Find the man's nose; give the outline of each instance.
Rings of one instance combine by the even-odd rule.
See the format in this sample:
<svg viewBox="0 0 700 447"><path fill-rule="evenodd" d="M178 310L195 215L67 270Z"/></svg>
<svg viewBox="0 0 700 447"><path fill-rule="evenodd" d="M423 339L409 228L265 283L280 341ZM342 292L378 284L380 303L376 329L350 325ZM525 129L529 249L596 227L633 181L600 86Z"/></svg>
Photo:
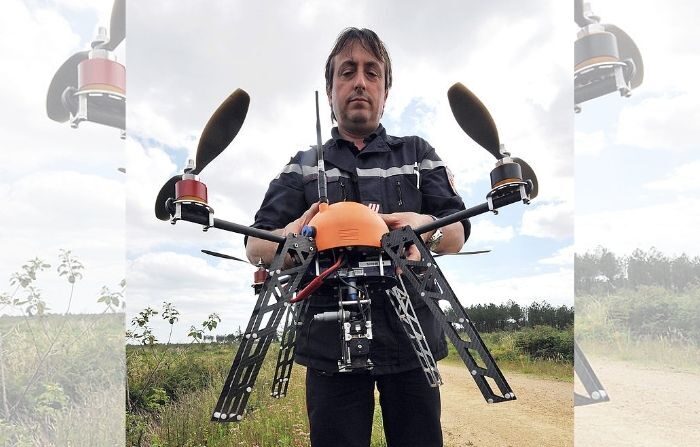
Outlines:
<svg viewBox="0 0 700 447"><path fill-rule="evenodd" d="M363 72L359 72L355 78L355 83L354 87L355 89L359 89L366 90L366 76Z"/></svg>

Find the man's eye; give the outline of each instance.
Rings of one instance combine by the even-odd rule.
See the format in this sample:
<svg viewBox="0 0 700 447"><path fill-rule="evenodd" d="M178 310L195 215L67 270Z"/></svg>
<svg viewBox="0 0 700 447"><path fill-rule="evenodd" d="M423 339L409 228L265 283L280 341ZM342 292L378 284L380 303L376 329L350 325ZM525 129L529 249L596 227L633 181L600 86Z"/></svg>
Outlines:
<svg viewBox="0 0 700 447"><path fill-rule="evenodd" d="M342 71L341 72L341 76L348 76L352 74L354 72L351 70L344 70Z"/></svg>

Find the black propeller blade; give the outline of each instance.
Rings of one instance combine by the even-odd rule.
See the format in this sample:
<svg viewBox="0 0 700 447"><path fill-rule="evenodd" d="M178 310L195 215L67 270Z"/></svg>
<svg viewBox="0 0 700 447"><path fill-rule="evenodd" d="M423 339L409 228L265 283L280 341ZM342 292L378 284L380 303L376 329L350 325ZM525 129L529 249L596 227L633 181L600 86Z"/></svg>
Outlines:
<svg viewBox="0 0 700 447"><path fill-rule="evenodd" d="M217 257L243 262L247 264L252 265L249 261L236 257L229 255L204 249L200 249L202 253Z"/></svg>
<svg viewBox="0 0 700 447"><path fill-rule="evenodd" d="M109 33L109 40L98 47L112 51L125 39L125 28L126 0L115 0L113 4L111 15Z"/></svg>
<svg viewBox="0 0 700 447"><path fill-rule="evenodd" d="M89 51L82 51L70 56L59 68L53 77L48 90L46 104L47 115L51 119L58 122L66 122L70 117L70 113L64 106L61 98L64 91L67 87L77 88L78 84L78 68L79 63L88 58Z"/></svg>
<svg viewBox="0 0 700 447"><path fill-rule="evenodd" d="M240 130L245 119L250 101L249 95L243 89L236 89L217 109L206 124L199 141L196 157L196 168L190 172L197 175L230 144ZM168 220L171 215L164 205L168 198L175 198L175 184L181 179L183 175L175 175L164 184L157 195L154 208L157 219Z"/></svg>
<svg viewBox="0 0 700 447"><path fill-rule="evenodd" d="M157 218L161 220L167 220L170 218L170 214L165 205L168 198L175 198L175 188L176 184L182 177L182 175L175 175L168 180L161 188L157 196L155 203L155 213Z"/></svg>
<svg viewBox="0 0 700 447"><path fill-rule="evenodd" d="M455 83L448 91L448 99L454 116L459 125L466 134L495 157L499 160L505 156L500 153L500 143L496 126L489 112L482 102L470 91L462 83Z"/></svg>
<svg viewBox="0 0 700 447"><path fill-rule="evenodd" d="M514 162L520 165L523 180L531 180L533 185L530 194L530 199L536 198L538 194L538 180L535 174L533 169L526 162L521 159L517 157L511 157Z"/></svg>
<svg viewBox="0 0 700 447"><path fill-rule="evenodd" d="M203 131L198 144L194 174L198 174L229 145L238 133L245 119L248 110L250 99L249 95L242 89L237 89L221 104L208 121Z"/></svg>
<svg viewBox="0 0 700 447"><path fill-rule="evenodd" d="M602 25L606 31L615 35L617 41L620 60L631 59L634 63L635 69L630 84L631 88L633 89L637 87L642 83L644 75L643 60L639 49L629 35L615 25L607 24Z"/></svg>
<svg viewBox="0 0 700 447"><path fill-rule="evenodd" d="M433 255L434 258L444 256L465 255L470 255L481 254L491 252L491 251L492 250L489 249L485 250L469 251L453 253L437 254Z"/></svg>

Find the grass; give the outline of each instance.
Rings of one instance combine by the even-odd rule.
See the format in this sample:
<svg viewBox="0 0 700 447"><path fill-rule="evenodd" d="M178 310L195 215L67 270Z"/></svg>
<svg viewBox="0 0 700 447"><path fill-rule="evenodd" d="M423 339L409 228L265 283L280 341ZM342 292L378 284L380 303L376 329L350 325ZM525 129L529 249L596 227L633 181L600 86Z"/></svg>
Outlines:
<svg viewBox="0 0 700 447"><path fill-rule="evenodd" d="M248 404L249 411L242 423L212 423L210 416L218 397L236 346L213 344L209 345L159 346L152 347L127 346L129 384L133 410L127 414L127 445L160 447L169 446L196 447L200 446L291 447L307 446L309 431L305 408L304 367L294 366L287 397L273 400L269 392L274 374L276 345L272 347L263 366ZM511 333L483 334L484 340L504 372L517 372L566 381L573 381L573 363L560 359L534 359L517 347L518 335ZM374 417L372 447L386 447L380 410L377 404ZM168 399L141 399L150 395L146 388L168 390ZM174 387L173 379L198 371L196 380L186 380ZM450 354L445 361L461 364L461 360L450 343ZM156 365L163 371L148 371ZM133 397L135 393L142 393L140 398Z"/></svg>
<svg viewBox="0 0 700 447"><path fill-rule="evenodd" d="M89 445L112 446L124 445L124 426L123 399L124 393L123 330L124 314L103 314L99 315L51 315L24 317L0 317L0 329L2 344L0 362L4 374L0 376L3 390L0 423L0 445L24 446L43 445Z"/></svg>
<svg viewBox="0 0 700 447"><path fill-rule="evenodd" d="M210 384L193 391L174 396L173 400L150 412L140 411L129 414L127 420L127 441L129 446L176 446L189 447L204 446L211 447L222 446L295 447L307 446L309 431L306 413L304 384L305 370L298 365L294 367L287 396L280 400L268 396L274 374L276 356L268 354L248 403L249 410L243 423L214 423L210 421L210 415L219 396L235 347L231 345L200 346L178 347L169 355L178 356L187 351L192 351L195 357L204 357L202 353L219 364L220 368ZM372 447L385 447L380 413L376 411ZM129 347L129 351L143 351L149 348ZM136 357L130 353L131 359Z"/></svg>
<svg viewBox="0 0 700 447"><path fill-rule="evenodd" d="M697 323L700 309L700 287L696 287L684 292L676 292L656 287L642 287L638 290L624 289L618 290L614 294L577 296L576 335L579 342L587 354L613 359L627 361L640 365L695 372L700 371L700 327Z"/></svg>
<svg viewBox="0 0 700 447"><path fill-rule="evenodd" d="M630 336L627 332L619 331L612 334L612 341L608 342L583 338L579 341L586 354L613 360L628 361L641 366L660 367L669 370L683 371L696 373L700 372L700 348L693 342L680 342L661 336L654 338L645 338L641 339Z"/></svg>
<svg viewBox="0 0 700 447"><path fill-rule="evenodd" d="M512 372L569 382L573 382L573 362L560 355L555 355L545 358L538 358L528 354L518 347L518 341L523 335L518 332L493 332L480 335L502 372ZM442 361L457 364L464 364L454 346L448 342L448 357ZM560 335L568 331L556 331Z"/></svg>

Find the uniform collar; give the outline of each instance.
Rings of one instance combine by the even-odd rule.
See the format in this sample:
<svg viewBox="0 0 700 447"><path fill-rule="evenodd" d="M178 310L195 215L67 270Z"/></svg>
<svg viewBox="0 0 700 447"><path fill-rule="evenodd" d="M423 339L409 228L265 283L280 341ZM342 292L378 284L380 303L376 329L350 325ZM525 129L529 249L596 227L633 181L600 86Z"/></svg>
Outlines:
<svg viewBox="0 0 700 447"><path fill-rule="evenodd" d="M365 147L360 151L360 155L364 153L381 152L389 152L394 146L398 146L404 143L403 138L394 137L387 134L385 129L381 123L380 123L376 130L364 139ZM331 131L332 140L337 148L344 148L344 145L354 144L342 138L337 127L333 127Z"/></svg>

